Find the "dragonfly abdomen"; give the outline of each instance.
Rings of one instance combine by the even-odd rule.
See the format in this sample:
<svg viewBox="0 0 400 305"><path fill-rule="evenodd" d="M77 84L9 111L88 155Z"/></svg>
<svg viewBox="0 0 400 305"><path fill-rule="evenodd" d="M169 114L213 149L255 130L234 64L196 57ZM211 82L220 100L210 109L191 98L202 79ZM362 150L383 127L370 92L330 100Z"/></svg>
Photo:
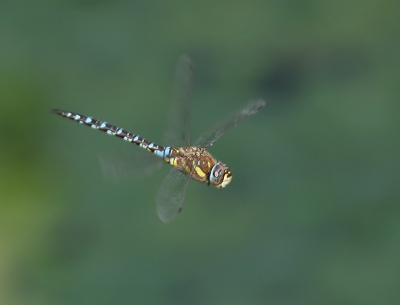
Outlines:
<svg viewBox="0 0 400 305"><path fill-rule="evenodd" d="M122 128L116 126L103 121L98 120L92 117L68 111L53 109L52 112L54 113L70 119L79 123L84 124L93 128L105 132L110 135L116 136L123 139L128 142L131 142L148 151L153 153L157 156L165 161L165 162L170 164L170 152L172 151L170 147L166 147L160 146L143 138L136 134L127 131Z"/></svg>

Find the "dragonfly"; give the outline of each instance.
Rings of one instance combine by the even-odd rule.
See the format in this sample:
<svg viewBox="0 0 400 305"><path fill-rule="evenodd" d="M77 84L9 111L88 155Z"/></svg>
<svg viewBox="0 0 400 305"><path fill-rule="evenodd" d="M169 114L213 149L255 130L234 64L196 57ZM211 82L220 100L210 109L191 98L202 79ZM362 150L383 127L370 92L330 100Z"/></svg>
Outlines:
<svg viewBox="0 0 400 305"><path fill-rule="evenodd" d="M265 101L261 99L252 100L223 120L213 128L204 133L192 144L190 137L191 98L194 66L188 55L182 55L178 62L175 77L175 97L170 108L173 113L167 129L166 137L172 146L160 146L124 129L92 117L66 110L52 109L52 112L66 118L117 137L134 144L146 150L173 167L163 181L156 197L156 210L159 217L165 223L172 221L182 212L187 187L190 180L194 180L220 188L226 187L232 181L232 173L225 163L218 160L208 152L207 148L211 146L229 131L245 120L259 112L265 105Z"/></svg>

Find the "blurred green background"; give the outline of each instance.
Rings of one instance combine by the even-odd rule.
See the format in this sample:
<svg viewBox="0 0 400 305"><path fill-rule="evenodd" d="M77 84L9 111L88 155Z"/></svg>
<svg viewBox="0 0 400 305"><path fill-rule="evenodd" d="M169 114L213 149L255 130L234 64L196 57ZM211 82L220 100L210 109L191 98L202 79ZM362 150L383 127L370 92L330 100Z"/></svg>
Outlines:
<svg viewBox="0 0 400 305"><path fill-rule="evenodd" d="M398 304L400 297L400 174L399 113L400 29L398 1L222 1L154 1L56 0L22 1L2 0L0 7L0 303L5 304L344 304ZM166 116L171 102L175 64L183 51L191 56L196 67L192 119L194 137L250 99L261 97L268 101L265 109L223 137L210 151L233 170L233 182L222 191L196 182L189 183L184 212L171 224L163 224L155 213L155 195L169 168L165 166L150 177L115 184L102 177L97 154L125 150L133 156L140 155L139 148L51 114L50 108L67 109L108 121L162 145Z"/></svg>

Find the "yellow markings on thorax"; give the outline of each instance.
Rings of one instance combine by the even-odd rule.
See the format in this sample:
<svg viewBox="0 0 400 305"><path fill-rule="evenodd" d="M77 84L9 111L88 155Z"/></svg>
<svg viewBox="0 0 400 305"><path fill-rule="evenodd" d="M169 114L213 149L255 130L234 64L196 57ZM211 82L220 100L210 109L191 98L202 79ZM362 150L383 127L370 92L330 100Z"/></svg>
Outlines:
<svg viewBox="0 0 400 305"><path fill-rule="evenodd" d="M202 178L206 176L206 174L201 168L196 166L195 169L196 172L198 176Z"/></svg>
<svg viewBox="0 0 400 305"><path fill-rule="evenodd" d="M166 162L175 167L180 168L189 173L191 172L190 167L184 162L178 162L181 161L181 158L177 157L173 157L171 158L167 158Z"/></svg>

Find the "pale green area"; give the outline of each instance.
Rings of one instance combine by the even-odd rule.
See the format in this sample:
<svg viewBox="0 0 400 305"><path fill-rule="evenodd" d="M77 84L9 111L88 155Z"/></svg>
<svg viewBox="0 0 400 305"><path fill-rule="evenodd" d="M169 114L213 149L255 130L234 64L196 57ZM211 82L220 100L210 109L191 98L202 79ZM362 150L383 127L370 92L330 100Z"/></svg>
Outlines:
<svg viewBox="0 0 400 305"><path fill-rule="evenodd" d="M97 304L205 304L209 305L270 304L400 304L400 84L400 30L398 1L95 1L22 1L4 0L0 7L0 304ZM181 52L190 54L197 68L193 109L193 131L198 134L249 99L261 97L267 100L266 109L221 139L210 151L233 169L233 182L225 189L219 190L194 182L189 184L184 212L175 221L167 225L160 222L155 212L155 194L168 170L167 166L150 177L118 184L102 179L97 154L121 149L140 155L139 148L51 114L50 108L68 109L90 115L128 129L162 145L164 124L172 96L174 66Z"/></svg>

